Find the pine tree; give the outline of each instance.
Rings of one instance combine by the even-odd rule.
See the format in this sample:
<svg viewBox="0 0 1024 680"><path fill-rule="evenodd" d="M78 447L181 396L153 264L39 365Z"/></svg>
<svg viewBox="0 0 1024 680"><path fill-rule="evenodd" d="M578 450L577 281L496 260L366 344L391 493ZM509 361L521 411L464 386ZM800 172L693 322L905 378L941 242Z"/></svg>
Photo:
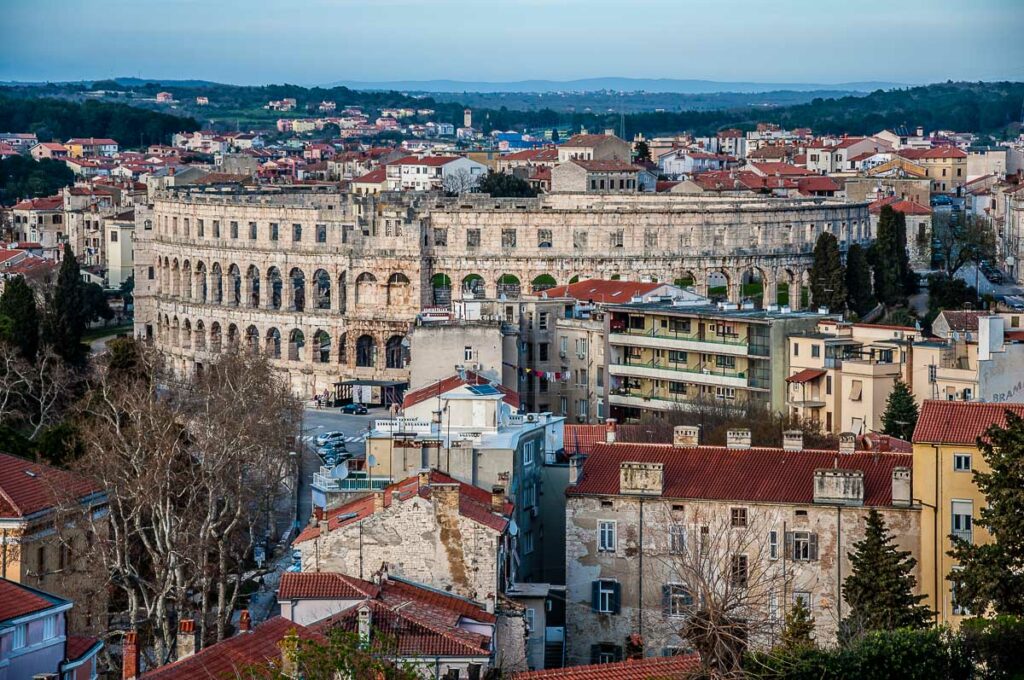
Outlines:
<svg viewBox="0 0 1024 680"><path fill-rule="evenodd" d="M806 647L813 647L815 643L812 637L815 626L815 619L801 599L797 599L794 605L786 614L785 626L781 634L780 646L788 650Z"/></svg>
<svg viewBox="0 0 1024 680"><path fill-rule="evenodd" d="M43 341L68 363L74 365L80 365L85 362L86 350L82 342L89 312L86 307L85 285L81 278L79 265L70 246L65 243L63 258L58 274L56 284L50 298L44 325Z"/></svg>
<svg viewBox="0 0 1024 680"><path fill-rule="evenodd" d="M912 437L919 415L919 409L908 385L900 380L896 380L888 397L885 411L882 418L883 422L883 433L909 441Z"/></svg>
<svg viewBox="0 0 1024 680"><path fill-rule="evenodd" d="M867 314L876 304L872 290L871 273L864 248L855 243L850 246L847 252L846 269L847 306L854 312L860 316Z"/></svg>
<svg viewBox="0 0 1024 680"><path fill-rule="evenodd" d="M868 515L864 540L854 543L854 552L848 554L853 571L844 581L842 589L844 598L851 609L846 625L857 630L892 630L903 627L925 627L931 615L928 607L920 604L926 595L915 595L916 579L912 573L916 563L910 552L897 549L880 513L872 507Z"/></svg>
<svg viewBox="0 0 1024 680"><path fill-rule="evenodd" d="M954 537L954 548L949 554L958 561L960 568L951 572L947 578L955 584L958 602L972 612L984 612L990 607L1000 614L1024 616L1024 536L1024 418L1007 410L1005 428L993 423L981 441L981 453L990 471L975 470L973 480L986 499L974 524L986 530L993 540L983 545L976 545Z"/></svg>
<svg viewBox="0 0 1024 680"><path fill-rule="evenodd" d="M812 305L816 307L828 307L830 311L839 312L845 308L846 298L845 271L842 263L837 239L833 234L826 232L819 236L815 245L813 256L813 263L809 273Z"/></svg>
<svg viewBox="0 0 1024 680"><path fill-rule="evenodd" d="M3 320L3 327L0 331L0 337L18 347L21 357L34 362L39 344L39 318L34 292L23 277L19 275L7 281L0 299L0 316Z"/></svg>

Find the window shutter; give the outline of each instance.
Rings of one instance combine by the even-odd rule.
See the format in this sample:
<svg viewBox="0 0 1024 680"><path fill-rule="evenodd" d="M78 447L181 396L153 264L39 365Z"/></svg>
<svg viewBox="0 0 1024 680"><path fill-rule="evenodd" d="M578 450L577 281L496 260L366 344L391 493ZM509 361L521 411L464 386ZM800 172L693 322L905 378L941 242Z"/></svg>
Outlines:
<svg viewBox="0 0 1024 680"><path fill-rule="evenodd" d="M595 612L599 612L600 592L600 581L596 580L592 582L592 607Z"/></svg>
<svg viewBox="0 0 1024 680"><path fill-rule="evenodd" d="M790 559L794 559L794 539L793 532L785 532L784 540L785 548L785 553L786 557Z"/></svg>
<svg viewBox="0 0 1024 680"><path fill-rule="evenodd" d="M818 538L816 533L810 533L809 536L809 560L818 560Z"/></svg>
<svg viewBox="0 0 1024 680"><path fill-rule="evenodd" d="M669 616L670 612L671 591L671 587L666 584L662 586L662 602L663 616Z"/></svg>
<svg viewBox="0 0 1024 680"><path fill-rule="evenodd" d="M612 612L615 614L619 614L621 610L621 584L617 582L612 584L613 588L612 607Z"/></svg>
<svg viewBox="0 0 1024 680"><path fill-rule="evenodd" d="M595 664L599 663L599 659L600 645L596 644L592 644L590 650L590 663Z"/></svg>

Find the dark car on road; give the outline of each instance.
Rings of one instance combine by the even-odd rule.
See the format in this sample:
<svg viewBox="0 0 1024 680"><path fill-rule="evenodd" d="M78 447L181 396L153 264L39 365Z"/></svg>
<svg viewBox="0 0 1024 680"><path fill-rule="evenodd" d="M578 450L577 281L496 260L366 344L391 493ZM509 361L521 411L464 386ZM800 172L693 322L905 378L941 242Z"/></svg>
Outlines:
<svg viewBox="0 0 1024 680"><path fill-rule="evenodd" d="M341 407L340 412L346 414L350 414L363 415L368 413L368 409L364 404L358 403L350 403Z"/></svg>

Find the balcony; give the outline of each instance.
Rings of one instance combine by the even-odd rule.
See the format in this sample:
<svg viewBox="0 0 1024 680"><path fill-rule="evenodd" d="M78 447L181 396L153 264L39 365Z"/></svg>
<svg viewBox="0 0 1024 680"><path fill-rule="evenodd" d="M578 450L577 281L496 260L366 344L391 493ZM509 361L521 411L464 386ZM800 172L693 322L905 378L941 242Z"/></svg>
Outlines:
<svg viewBox="0 0 1024 680"><path fill-rule="evenodd" d="M608 396L608 404L613 405L647 410L668 411L684 411L697 410L703 405L696 396L692 398L684 395L678 395L678 399L667 398L662 396L653 396L650 392L637 389L625 390L612 391ZM727 408L734 406L739 409L746 401L738 399L722 399L715 402Z"/></svg>
<svg viewBox="0 0 1024 680"><path fill-rule="evenodd" d="M684 365L665 362L652 362L620 361L609 364L609 373L614 376L633 378L643 378L732 387L745 389L749 386L746 372L716 367L695 368Z"/></svg>
<svg viewBox="0 0 1024 680"><path fill-rule="evenodd" d="M323 493L348 493L362 491L373 491L383 489L392 482L389 478L380 477L370 478L363 472L354 472L348 473L347 469L341 476L331 476L329 467L321 467L320 472L314 473L312 485L314 489Z"/></svg>
<svg viewBox="0 0 1024 680"><path fill-rule="evenodd" d="M748 338L738 336L728 337L715 336L710 338L706 336L702 337L696 333L679 333L655 328L649 329L612 329L608 341L613 345L675 350L704 352L737 356L746 356L748 352Z"/></svg>
<svg viewBox="0 0 1024 680"><path fill-rule="evenodd" d="M973 543L973 530L969 529L965 530L954 530L951 532L953 536L959 539L968 543Z"/></svg>

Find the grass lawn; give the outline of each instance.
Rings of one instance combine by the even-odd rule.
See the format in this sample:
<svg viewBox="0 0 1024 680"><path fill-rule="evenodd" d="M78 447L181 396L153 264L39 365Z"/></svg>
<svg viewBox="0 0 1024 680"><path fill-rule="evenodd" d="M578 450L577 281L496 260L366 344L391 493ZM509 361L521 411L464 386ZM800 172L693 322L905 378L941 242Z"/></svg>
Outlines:
<svg viewBox="0 0 1024 680"><path fill-rule="evenodd" d="M92 329L87 330L83 335L82 342L89 342L100 338L117 335L117 334L131 331L133 327L133 322L128 322L122 324Z"/></svg>

